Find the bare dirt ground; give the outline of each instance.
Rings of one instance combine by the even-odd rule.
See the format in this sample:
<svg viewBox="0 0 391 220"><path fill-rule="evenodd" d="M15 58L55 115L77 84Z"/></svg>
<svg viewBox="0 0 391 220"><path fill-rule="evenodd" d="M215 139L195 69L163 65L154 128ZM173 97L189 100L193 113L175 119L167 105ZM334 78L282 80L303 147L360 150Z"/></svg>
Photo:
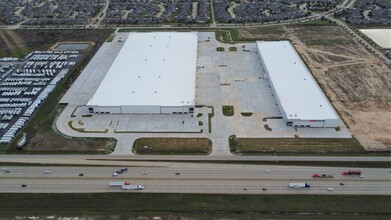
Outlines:
<svg viewBox="0 0 391 220"><path fill-rule="evenodd" d="M246 28L238 29L238 39L289 39L309 67L314 76L338 112L340 116L349 127L352 133L367 150L391 150L391 69L385 65L382 61L369 52L342 29L335 25L314 26L302 25L300 26L281 26L272 28L268 28L263 31L262 28ZM274 34L278 33L279 37Z"/></svg>

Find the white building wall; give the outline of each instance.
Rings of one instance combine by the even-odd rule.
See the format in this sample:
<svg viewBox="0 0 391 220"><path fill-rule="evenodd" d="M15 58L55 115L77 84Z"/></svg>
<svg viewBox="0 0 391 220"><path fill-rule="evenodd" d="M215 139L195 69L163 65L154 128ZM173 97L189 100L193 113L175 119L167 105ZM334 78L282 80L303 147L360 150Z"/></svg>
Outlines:
<svg viewBox="0 0 391 220"><path fill-rule="evenodd" d="M117 113L120 114L121 112L121 110L119 106L94 106L93 108L93 112L96 113L109 113L113 114Z"/></svg>
<svg viewBox="0 0 391 220"><path fill-rule="evenodd" d="M338 127L339 125L339 120L333 119L328 119L324 121L326 122L325 123L324 127Z"/></svg>
<svg viewBox="0 0 391 220"><path fill-rule="evenodd" d="M160 106L145 106L139 105L141 106L121 106L121 110L123 114L152 114L161 113L160 108Z"/></svg>
<svg viewBox="0 0 391 220"><path fill-rule="evenodd" d="M161 109L161 113L172 114L174 112L188 112L188 108L187 108L180 106L162 106Z"/></svg>
<svg viewBox="0 0 391 220"><path fill-rule="evenodd" d="M271 42L270 45L275 44L281 48L276 53L273 47L266 47L262 53L260 44L269 44L268 42L258 42L258 52L262 66L266 73L267 77L280 111L285 122L288 126L299 127L338 127L339 123L338 117L328 100L295 50L289 42ZM312 105L304 105L303 102L308 102ZM287 114L290 108L291 114ZM302 89L303 86L309 90ZM286 47L291 49L286 51ZM300 81L303 77L305 81ZM278 97L280 93L283 97ZM273 74L273 80L270 74ZM333 119L327 119L331 117Z"/></svg>

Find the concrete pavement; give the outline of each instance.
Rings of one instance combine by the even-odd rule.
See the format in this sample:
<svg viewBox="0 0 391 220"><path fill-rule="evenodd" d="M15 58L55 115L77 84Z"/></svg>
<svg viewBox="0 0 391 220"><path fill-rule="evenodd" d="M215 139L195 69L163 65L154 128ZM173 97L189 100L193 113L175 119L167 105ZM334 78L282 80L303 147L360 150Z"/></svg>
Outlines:
<svg viewBox="0 0 391 220"><path fill-rule="evenodd" d="M7 167L10 173L0 173L0 192L33 192L48 193L63 192L67 193L76 192L122 192L120 188L108 186L109 181L128 181L132 184L140 184L146 187L144 191L127 191L131 192L156 192L189 193L216 193L239 194L355 194L382 194L391 195L391 177L389 169L365 168L361 169L366 178L361 178L357 176L344 176L340 173L350 168L314 167L265 166L253 165L198 164L185 164L171 163L166 166L148 167L128 167L128 171L115 177L110 176L114 169L119 169L119 167L17 167ZM311 189L288 189L288 182L305 182L311 185ZM332 174L334 178L315 179L311 177L314 172ZM51 174L44 174L43 170L50 170ZM143 175L141 171L149 171L148 175ZM84 177L79 177L78 173L84 173ZM331 186L334 190L333 192L327 191ZM22 183L28 187L21 187ZM339 184L343 182L343 187Z"/></svg>

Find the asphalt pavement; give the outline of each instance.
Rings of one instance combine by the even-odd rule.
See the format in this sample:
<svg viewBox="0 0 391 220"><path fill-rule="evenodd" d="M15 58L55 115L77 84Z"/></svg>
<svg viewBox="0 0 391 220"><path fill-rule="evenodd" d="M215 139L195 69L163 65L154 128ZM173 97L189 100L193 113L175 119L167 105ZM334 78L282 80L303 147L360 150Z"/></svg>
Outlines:
<svg viewBox="0 0 391 220"><path fill-rule="evenodd" d="M32 167L8 166L9 173L0 172L0 192L55 193L103 192L174 193L216 193L241 194L372 194L391 195L391 169L373 168L354 168L363 172L363 178L357 175L344 176L340 173L351 169L349 168L323 167L310 167L251 165L182 163L171 163L164 166L148 167L128 167L128 171L115 177L111 176L114 170L118 170L122 167L64 167L58 166L54 167L38 166ZM133 190L125 191L118 187L108 187L109 181L128 181L132 184L139 184L145 186L144 190ZM294 189L288 188L288 184L294 182L311 184L309 189ZM333 175L333 178L312 178L313 173ZM333 187L333 192L327 189ZM81 172L85 176L78 176ZM22 187L23 183L27 187ZM49 174L44 173L48 170Z"/></svg>

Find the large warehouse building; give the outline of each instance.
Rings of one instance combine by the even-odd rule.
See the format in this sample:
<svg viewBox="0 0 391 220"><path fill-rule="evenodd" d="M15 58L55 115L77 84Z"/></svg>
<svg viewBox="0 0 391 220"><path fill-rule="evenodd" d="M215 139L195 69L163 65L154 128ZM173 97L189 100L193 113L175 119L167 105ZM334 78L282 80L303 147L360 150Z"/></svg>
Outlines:
<svg viewBox="0 0 391 220"><path fill-rule="evenodd" d="M197 55L197 32L191 32L184 33L176 32L154 32L152 33L131 33L118 54L94 95L89 101L87 105L91 113L116 113L145 114L176 113L181 114L194 112L195 100L196 63Z"/></svg>
<svg viewBox="0 0 391 220"><path fill-rule="evenodd" d="M258 41L257 44L259 55L264 68L267 73L268 79L278 103L279 108L285 121L287 126L300 127L337 127L339 124L339 118L335 111L311 74L289 41L268 42Z"/></svg>

